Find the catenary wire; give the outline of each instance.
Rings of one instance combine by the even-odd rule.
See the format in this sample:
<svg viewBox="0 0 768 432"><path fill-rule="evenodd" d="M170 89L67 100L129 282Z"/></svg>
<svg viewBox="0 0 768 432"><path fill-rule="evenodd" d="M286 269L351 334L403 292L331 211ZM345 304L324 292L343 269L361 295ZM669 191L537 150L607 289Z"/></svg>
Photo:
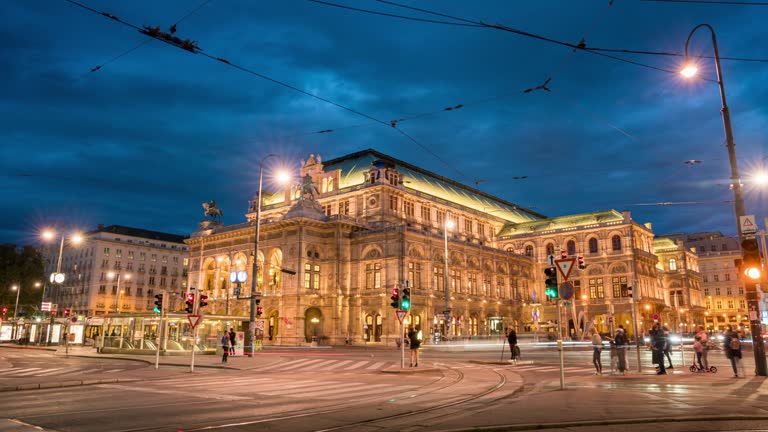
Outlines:
<svg viewBox="0 0 768 432"><path fill-rule="evenodd" d="M735 5L758 6L768 6L768 2L760 2L738 1L722 1L688 0L639 0L645 2L653 2L676 3L689 3L702 4L725 5Z"/></svg>
<svg viewBox="0 0 768 432"><path fill-rule="evenodd" d="M99 11L79 2L72 0L63 0L94 13L98 14L113 20L123 25L133 28L147 36L165 43L171 46L200 55L219 62L231 67L311 97L373 121L380 124L393 128L412 142L435 157L442 163L460 174L465 178L470 178L454 166L450 164L425 145L410 135L399 129L394 121L390 122L386 122L359 111L318 95L308 92L292 85L231 62L223 58L208 54L195 45L192 49L186 49L170 41L149 33L135 25L122 20L113 14Z"/></svg>
<svg viewBox="0 0 768 432"><path fill-rule="evenodd" d="M100 70L105 66L117 60L150 43L154 41L152 38L143 40L134 46L126 50L103 63L100 64L90 69L89 74ZM183 21L197 11L207 4L213 0L205 0L176 21L172 26L174 28ZM83 75L87 75L87 73Z"/></svg>
<svg viewBox="0 0 768 432"><path fill-rule="evenodd" d="M322 4L334 7L356 11L371 14L391 17L409 20L438 24L458 26L469 27L476 27L480 28L485 27L479 24L458 23L446 21L440 21L406 16L375 11L348 6L319 0L307 0L314 3Z"/></svg>

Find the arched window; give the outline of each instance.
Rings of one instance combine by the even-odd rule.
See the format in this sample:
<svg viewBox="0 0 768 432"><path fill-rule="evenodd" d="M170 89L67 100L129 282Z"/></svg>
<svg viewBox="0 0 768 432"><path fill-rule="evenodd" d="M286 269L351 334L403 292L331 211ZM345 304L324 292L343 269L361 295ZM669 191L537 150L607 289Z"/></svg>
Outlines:
<svg viewBox="0 0 768 432"><path fill-rule="evenodd" d="M576 253L576 248L575 241L571 240L569 240L566 247L568 256L569 255L575 255Z"/></svg>
<svg viewBox="0 0 768 432"><path fill-rule="evenodd" d="M612 250L616 251L620 251L622 247L621 244L621 237L618 235L614 235L612 238Z"/></svg>
<svg viewBox="0 0 768 432"><path fill-rule="evenodd" d="M673 258L669 260L669 270L671 271L675 271L677 270L676 259Z"/></svg>
<svg viewBox="0 0 768 432"><path fill-rule="evenodd" d="M552 243L548 243L546 246L546 254L549 255L553 255L554 253L554 244Z"/></svg>
<svg viewBox="0 0 768 432"><path fill-rule="evenodd" d="M533 257L533 255L534 249L532 245L526 245L525 248L525 256L532 257Z"/></svg>
<svg viewBox="0 0 768 432"><path fill-rule="evenodd" d="M598 253L598 243L597 238L593 238L595 237L589 239L588 243L589 253Z"/></svg>

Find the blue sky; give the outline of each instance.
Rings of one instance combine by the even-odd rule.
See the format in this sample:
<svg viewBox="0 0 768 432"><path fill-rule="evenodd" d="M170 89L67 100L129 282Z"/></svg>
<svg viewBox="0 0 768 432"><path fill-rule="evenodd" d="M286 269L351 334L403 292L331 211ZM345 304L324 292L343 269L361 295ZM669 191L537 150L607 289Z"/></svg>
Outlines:
<svg viewBox="0 0 768 432"><path fill-rule="evenodd" d="M228 224L243 222L248 200L256 192L258 161L267 153L277 153L295 169L312 152L327 160L369 147L550 216L609 209L630 210L637 221L652 222L656 233L710 231L736 232L717 85L626 63L494 29L435 24L361 13L303 0L268 1L222 0L198 1L86 1L89 6L136 25L169 26L194 10L176 26L178 37L194 39L205 52L384 121L437 112L397 124L416 144L394 129L210 59L153 40L115 61L108 61L147 39L135 30L61 0L0 2L0 163L0 176L7 192L1 204L0 242L31 243L42 226L55 224L92 229L98 224L119 224L181 234L192 232L202 217L201 202L216 198ZM688 33L699 23L710 23L717 32L721 56L768 59L768 7L615 0L553 1L411 1L403 3L481 22L504 25L572 43L585 39L588 47L682 52ZM749 174L761 168L768 149L768 62L723 61L723 71L748 211L762 220L768 209L764 193L750 182ZM371 0L332 0L338 4L426 19L451 20ZM683 62L679 57L615 54L651 66L677 71ZM693 38L691 52L712 55L710 35L701 29ZM702 59L700 68L705 77L715 80L714 60ZM549 79L551 91L521 92ZM640 205L660 202L694 202L686 205ZM443 108L461 104L461 109L439 113ZM684 161L692 159L703 161L690 168Z"/></svg>

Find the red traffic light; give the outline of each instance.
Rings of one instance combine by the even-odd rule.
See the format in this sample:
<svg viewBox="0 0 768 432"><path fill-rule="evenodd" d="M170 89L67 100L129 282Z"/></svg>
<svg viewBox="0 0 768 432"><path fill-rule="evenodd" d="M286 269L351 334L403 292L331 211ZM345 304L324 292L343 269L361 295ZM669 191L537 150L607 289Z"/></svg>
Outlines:
<svg viewBox="0 0 768 432"><path fill-rule="evenodd" d="M64 309L63 314L65 316L69 316L70 314L70 309Z"/></svg>
<svg viewBox="0 0 768 432"><path fill-rule="evenodd" d="M263 307L257 307L256 314L257 316L261 316L263 313Z"/></svg>
<svg viewBox="0 0 768 432"><path fill-rule="evenodd" d="M2 309L2 313L5 314L7 313L8 309L7 307L3 307Z"/></svg>
<svg viewBox="0 0 768 432"><path fill-rule="evenodd" d="M193 302L194 300L194 293L190 293L192 292L186 294L186 301L189 302Z"/></svg>
<svg viewBox="0 0 768 432"><path fill-rule="evenodd" d="M568 257L568 255L566 251L561 251L561 259L564 259Z"/></svg>

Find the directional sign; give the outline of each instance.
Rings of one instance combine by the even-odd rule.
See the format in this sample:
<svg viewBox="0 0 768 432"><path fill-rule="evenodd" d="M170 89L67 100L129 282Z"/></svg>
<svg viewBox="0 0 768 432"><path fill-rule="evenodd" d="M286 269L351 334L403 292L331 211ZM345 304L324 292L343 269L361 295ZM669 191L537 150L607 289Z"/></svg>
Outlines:
<svg viewBox="0 0 768 432"><path fill-rule="evenodd" d="M188 320L193 330L197 326L201 320L202 316L200 315L187 315Z"/></svg>
<svg viewBox="0 0 768 432"><path fill-rule="evenodd" d="M402 323L404 319L408 312L404 310L398 310L400 309L396 310L396 315L400 323Z"/></svg>
<svg viewBox="0 0 768 432"><path fill-rule="evenodd" d="M559 290L560 298L565 299L563 300L568 300L572 298L574 293L574 287L572 283L567 281L560 285Z"/></svg>
<svg viewBox="0 0 768 432"><path fill-rule="evenodd" d="M573 269L576 258L565 258L556 260L555 259L555 263L564 280L567 281L572 270Z"/></svg>
<svg viewBox="0 0 768 432"><path fill-rule="evenodd" d="M50 312L52 309L52 303L50 302L43 302L41 305L41 311L43 311Z"/></svg>

